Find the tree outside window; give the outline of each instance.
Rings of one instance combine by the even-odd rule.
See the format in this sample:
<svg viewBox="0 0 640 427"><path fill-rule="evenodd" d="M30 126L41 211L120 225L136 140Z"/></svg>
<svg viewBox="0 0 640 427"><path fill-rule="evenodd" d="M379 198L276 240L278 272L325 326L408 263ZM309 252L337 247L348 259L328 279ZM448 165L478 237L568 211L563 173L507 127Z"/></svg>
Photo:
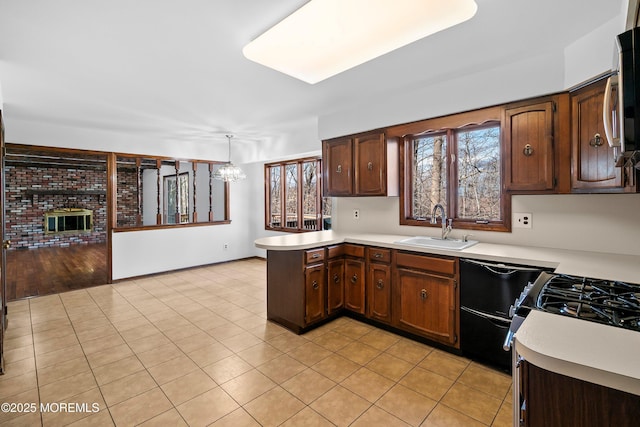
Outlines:
<svg viewBox="0 0 640 427"><path fill-rule="evenodd" d="M331 204L329 198L322 199L320 159L315 157L268 164L265 165L265 191L265 228L274 230L295 232L312 231L330 229L331 221Z"/></svg>
<svg viewBox="0 0 640 427"><path fill-rule="evenodd" d="M500 123L496 121L475 125L470 125L453 129L443 129L405 137L403 167L403 172L405 179L405 191L401 205L401 225L428 225L433 208L437 204L441 204L445 209L447 217L454 219L454 227L471 229L506 230L509 205L509 199L501 192L501 146Z"/></svg>

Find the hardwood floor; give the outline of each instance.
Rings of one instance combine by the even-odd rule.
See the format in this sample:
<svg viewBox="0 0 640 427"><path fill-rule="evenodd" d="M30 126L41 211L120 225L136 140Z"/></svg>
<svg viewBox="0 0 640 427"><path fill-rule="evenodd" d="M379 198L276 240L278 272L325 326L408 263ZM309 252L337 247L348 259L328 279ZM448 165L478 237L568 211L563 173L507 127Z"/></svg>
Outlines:
<svg viewBox="0 0 640 427"><path fill-rule="evenodd" d="M99 285L107 284L107 249L106 244L90 244L86 245L76 245L60 248L46 248L27 250L11 250L7 252L7 269L6 273L7 287L7 297L9 301L27 297L47 295Z"/></svg>

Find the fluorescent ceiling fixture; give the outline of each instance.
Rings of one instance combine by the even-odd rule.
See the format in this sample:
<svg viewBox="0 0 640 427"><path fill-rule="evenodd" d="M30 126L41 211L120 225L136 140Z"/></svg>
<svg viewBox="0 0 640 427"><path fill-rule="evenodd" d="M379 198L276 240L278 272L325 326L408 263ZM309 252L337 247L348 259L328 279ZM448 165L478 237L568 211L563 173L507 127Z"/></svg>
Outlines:
<svg viewBox="0 0 640 427"><path fill-rule="evenodd" d="M306 82L313 84L435 33L463 22L473 17L478 9L474 0L312 0L244 47L243 53L246 58Z"/></svg>

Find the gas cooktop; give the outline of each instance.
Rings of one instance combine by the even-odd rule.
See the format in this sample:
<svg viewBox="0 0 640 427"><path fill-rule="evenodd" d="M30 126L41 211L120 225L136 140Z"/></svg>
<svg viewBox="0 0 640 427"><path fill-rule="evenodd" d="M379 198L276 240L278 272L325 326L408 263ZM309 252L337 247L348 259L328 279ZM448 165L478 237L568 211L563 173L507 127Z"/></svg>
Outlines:
<svg viewBox="0 0 640 427"><path fill-rule="evenodd" d="M601 323L633 330L640 331L640 285L621 282L564 275L553 275L545 282L537 296L536 307L541 310L548 312Z"/></svg>

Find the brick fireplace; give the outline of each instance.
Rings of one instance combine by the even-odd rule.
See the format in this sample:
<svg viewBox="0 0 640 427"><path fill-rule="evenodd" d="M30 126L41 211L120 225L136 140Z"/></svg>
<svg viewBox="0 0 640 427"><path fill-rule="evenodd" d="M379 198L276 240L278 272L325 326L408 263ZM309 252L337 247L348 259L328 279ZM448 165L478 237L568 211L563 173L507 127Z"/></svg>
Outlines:
<svg viewBox="0 0 640 427"><path fill-rule="evenodd" d="M92 165L85 167L78 165L71 167L60 165L33 164L8 161L5 167L6 211L5 238L12 241L12 249L32 249L44 247L63 247L76 244L95 243L106 243L106 198L107 178L106 169L101 166ZM45 225L45 214L65 210L69 212L83 210L91 212L91 228L82 230L50 231Z"/></svg>

